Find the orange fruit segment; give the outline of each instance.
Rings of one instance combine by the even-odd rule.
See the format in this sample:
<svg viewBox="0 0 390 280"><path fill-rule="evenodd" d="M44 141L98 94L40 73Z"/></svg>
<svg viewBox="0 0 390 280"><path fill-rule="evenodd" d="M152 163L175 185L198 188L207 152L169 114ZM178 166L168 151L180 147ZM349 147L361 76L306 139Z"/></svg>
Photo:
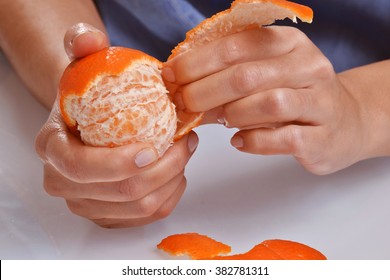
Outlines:
<svg viewBox="0 0 390 280"><path fill-rule="evenodd" d="M274 23L276 20L280 20L288 18L296 23L298 17L304 22L311 23L313 19L313 13L312 9L306 6L283 0L237 0L232 3L231 8L218 13L202 22L186 34L186 39L174 48L168 60L172 59L178 55L192 49L206 44L217 39L248 29L257 27L257 28ZM180 139L181 137L200 124L204 116L204 112L189 112L182 110L177 112L178 120L178 125L175 139ZM175 95L171 91L170 95ZM173 100L173 96L170 98Z"/></svg>
<svg viewBox="0 0 390 280"><path fill-rule="evenodd" d="M322 253L315 249L304 244L292 241L278 239L266 240L255 246L252 249L245 253L232 255L225 255L231 252L231 247L207 236L196 233L185 233L183 234L176 234L169 236L161 241L161 243L157 245L157 248L175 256L179 256L186 255L192 259L213 260L326 260L326 257Z"/></svg>
<svg viewBox="0 0 390 280"><path fill-rule="evenodd" d="M201 235L197 233L186 233L182 234L177 234L169 236L161 241L156 247L170 254L175 256L179 256L186 255L192 259L200 259L211 258L222 254L226 254L231 251L231 247L227 245L217 241L205 235Z"/></svg>
<svg viewBox="0 0 390 280"><path fill-rule="evenodd" d="M79 131L83 142L93 146L106 146L111 147L138 142L146 142L154 145L160 156L166 151L171 144L176 130L177 119L174 105L168 97L166 88L161 76L161 62L145 53L131 49L119 47L109 47L78 60L73 61L64 72L59 85L59 97L60 109L64 120L72 131Z"/></svg>

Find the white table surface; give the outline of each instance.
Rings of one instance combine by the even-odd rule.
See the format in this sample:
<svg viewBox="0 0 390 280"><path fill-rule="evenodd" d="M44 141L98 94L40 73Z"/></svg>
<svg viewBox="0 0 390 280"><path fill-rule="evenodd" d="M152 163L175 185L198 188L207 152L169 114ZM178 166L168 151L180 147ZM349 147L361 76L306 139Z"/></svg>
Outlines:
<svg viewBox="0 0 390 280"><path fill-rule="evenodd" d="M384 158L365 161L339 172L328 176L316 176L307 172L289 156L257 156L240 153L228 144L233 131L214 125L197 128L201 143L186 170L188 182L187 190L176 209L168 218L143 227L122 229L103 229L87 220L71 214L62 199L51 197L44 192L42 185L42 165L34 151L34 137L48 116L48 112L31 97L3 56L0 53L0 259L167 259L167 256L154 247L165 237L173 233L196 232L205 234L232 246L234 254L243 252L265 239L279 238L293 240L307 244L321 251L330 259L390 259L390 158Z"/></svg>

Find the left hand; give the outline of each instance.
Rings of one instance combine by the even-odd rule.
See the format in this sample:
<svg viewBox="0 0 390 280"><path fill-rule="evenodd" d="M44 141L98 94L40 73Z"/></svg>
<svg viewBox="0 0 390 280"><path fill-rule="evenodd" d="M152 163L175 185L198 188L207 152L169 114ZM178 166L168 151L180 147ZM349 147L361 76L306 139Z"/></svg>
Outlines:
<svg viewBox="0 0 390 280"><path fill-rule="evenodd" d="M171 213L179 201L186 187L185 168L197 145L198 141L197 135L192 132L173 144L162 157L158 158L157 152L151 144L139 142L113 148L88 146L83 143L80 138L69 131L60 113L58 100L56 101L48 119L39 132L36 139L36 151L44 163L44 186L47 193L54 196L63 198L71 212L92 221L100 226L110 228L141 226L163 218ZM70 59L82 57L108 46L108 39L104 33L91 26L83 24L77 24L66 33L64 44Z"/></svg>

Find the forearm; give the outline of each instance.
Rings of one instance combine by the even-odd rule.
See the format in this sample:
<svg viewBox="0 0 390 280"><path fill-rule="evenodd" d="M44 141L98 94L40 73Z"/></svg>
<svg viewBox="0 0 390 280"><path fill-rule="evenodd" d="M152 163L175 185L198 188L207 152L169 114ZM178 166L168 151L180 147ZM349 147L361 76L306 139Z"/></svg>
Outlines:
<svg viewBox="0 0 390 280"><path fill-rule="evenodd" d="M58 82L64 69L69 62L69 60L64 50L63 39L66 30L74 24L78 22L83 22L88 23L104 31L104 26L96 9L92 0L36 0L32 1L18 0L0 0L0 47L6 55L10 62L32 94L47 108L51 108L56 96Z"/></svg>
<svg viewBox="0 0 390 280"><path fill-rule="evenodd" d="M362 149L362 159L374 157L386 156L390 156L390 67L390 60L379 62L350 70L339 74L339 78L347 90L360 105L361 110L360 115L362 120L363 126L366 130L364 134L366 138L364 142L367 144Z"/></svg>

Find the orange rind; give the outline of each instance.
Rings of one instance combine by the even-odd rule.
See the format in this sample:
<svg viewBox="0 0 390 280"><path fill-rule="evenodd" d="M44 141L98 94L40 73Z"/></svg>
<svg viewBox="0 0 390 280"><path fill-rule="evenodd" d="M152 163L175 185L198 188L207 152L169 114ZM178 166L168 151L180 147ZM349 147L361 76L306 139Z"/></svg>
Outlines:
<svg viewBox="0 0 390 280"><path fill-rule="evenodd" d="M315 249L304 244L288 240L274 239L270 240L266 240L255 246L252 249L245 253L227 256L217 256L209 259L222 260L326 260L326 257L322 253Z"/></svg>
<svg viewBox="0 0 390 280"><path fill-rule="evenodd" d="M185 255L190 257L192 259L203 259L218 256L222 254L227 254L231 252L231 247L227 245L217 241L205 235L201 235L197 233L186 233L182 234L177 234L169 236L161 241L156 247L172 255L177 256L181 256Z"/></svg>
<svg viewBox="0 0 390 280"><path fill-rule="evenodd" d="M231 247L213 239L205 235L201 235L197 233L186 233L182 234L176 234L169 236L162 240L160 244L157 245L157 248L175 256L187 255L190 259L205 260L327 260L326 256L317 250L304 244L293 241L277 239L266 240L255 246L247 252L242 254L226 255L231 252Z"/></svg>

